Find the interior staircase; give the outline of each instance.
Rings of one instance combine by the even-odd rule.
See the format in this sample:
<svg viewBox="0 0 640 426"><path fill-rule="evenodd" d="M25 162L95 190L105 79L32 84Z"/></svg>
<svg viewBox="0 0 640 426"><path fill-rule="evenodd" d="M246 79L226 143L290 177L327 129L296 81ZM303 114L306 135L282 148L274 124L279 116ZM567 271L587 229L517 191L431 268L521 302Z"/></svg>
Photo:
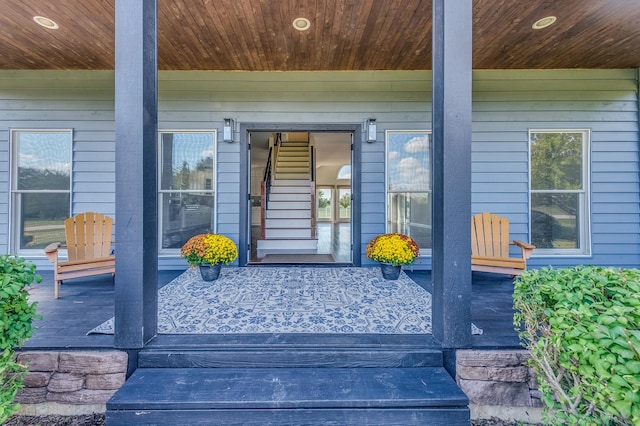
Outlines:
<svg viewBox="0 0 640 426"><path fill-rule="evenodd" d="M207 343L152 345L138 354L138 368L107 403L106 418L108 425L188 425L216 424L238 425L470 425L470 414L467 398L443 367L443 353L424 341L432 336L364 335L307 336L284 336L220 336L217 342Z"/></svg>
<svg viewBox="0 0 640 426"><path fill-rule="evenodd" d="M267 184L263 201L265 207L263 225L263 237L257 241L257 257L262 258L268 254L302 254L317 253L318 240L315 236L314 203L314 192L311 150L308 133L289 133L286 140L279 141L275 147L273 162L270 174L265 180Z"/></svg>

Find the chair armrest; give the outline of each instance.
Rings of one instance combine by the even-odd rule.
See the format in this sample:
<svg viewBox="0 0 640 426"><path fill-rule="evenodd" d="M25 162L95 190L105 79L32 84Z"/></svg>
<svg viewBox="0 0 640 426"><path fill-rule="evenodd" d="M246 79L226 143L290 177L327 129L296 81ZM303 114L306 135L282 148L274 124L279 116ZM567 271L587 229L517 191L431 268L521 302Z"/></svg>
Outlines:
<svg viewBox="0 0 640 426"><path fill-rule="evenodd" d="M510 243L519 247L520 247L522 251L522 255L524 259L528 259L532 254L532 253L535 248L535 246L521 241L515 240Z"/></svg>
<svg viewBox="0 0 640 426"><path fill-rule="evenodd" d="M54 242L45 247L44 251L47 254L55 252L61 247L63 247L63 244L59 242Z"/></svg>
<svg viewBox="0 0 640 426"><path fill-rule="evenodd" d="M58 249L65 246L65 245L59 242L54 242L56 243L52 243L45 247L44 251L46 256L50 262L54 263L54 265L57 265L58 261Z"/></svg>

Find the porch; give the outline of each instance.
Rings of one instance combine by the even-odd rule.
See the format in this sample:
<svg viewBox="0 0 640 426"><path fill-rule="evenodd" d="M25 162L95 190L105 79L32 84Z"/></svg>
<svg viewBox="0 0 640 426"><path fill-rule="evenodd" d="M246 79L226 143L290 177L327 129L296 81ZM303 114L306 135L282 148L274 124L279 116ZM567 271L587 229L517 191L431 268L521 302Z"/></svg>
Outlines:
<svg viewBox="0 0 640 426"><path fill-rule="evenodd" d="M62 286L63 297L57 300L53 298L53 275L51 271L42 271L43 282L30 288L30 300L38 302L37 312L43 318L34 322L37 329L24 346L25 350L46 349L102 349L114 347L114 335L102 334L87 335L88 331L114 316L114 287L111 277L107 275L92 278L72 280ZM472 348L477 349L514 349L520 347L517 335L512 324L513 313L512 304L513 280L506 276L473 272L472 277L472 322L482 330L482 334L472 336ZM207 340L254 342L270 341L295 344L297 340L303 341L309 334L278 335L264 334L208 335ZM432 291L431 271L405 271L407 275L428 292ZM184 272L183 270L158 271L158 288L162 287ZM174 336L160 334L154 340L155 344L177 338L182 341L199 338L203 336ZM358 340L367 339L364 335L359 335ZM365 335L374 340L376 335Z"/></svg>
<svg viewBox="0 0 640 426"><path fill-rule="evenodd" d="M218 333L214 334L159 334L140 352L129 351L129 370L138 369L106 406L108 419L115 424L129 424L135 420L129 413L144 410L148 415L145 421L166 421L163 416L170 415L197 421L208 418L213 407L217 416L229 416L229 422L240 412L259 423L264 421L264 409L280 421L277 411L313 413L320 422L333 417L341 421L357 423L363 414L375 424L383 418L410 424L408 407L420 407L420 422L431 423L434 418L443 418L446 424L457 424L468 416L466 399L445 372L447 357L431 334L315 333ZM113 354L114 336L109 334L86 334L89 330L112 317L114 312L114 286L109 276L72 280L62 286L61 298L53 299L52 272L42 271L43 282L30 288L31 300L38 302L38 314L43 317L35 323L38 328L22 349L26 352L93 354L109 358ZM518 339L512 325L512 280L507 277L473 272L472 322L483 331L472 336L473 350L518 353ZM307 395L294 391L283 399L283 407L275 407L270 388L274 376L290 387L316 390ZM54 394L56 398L68 393L70 400L92 398L99 412L105 409L99 399L112 392L80 390ZM158 271L158 287L165 289L186 276L183 270ZM253 402L231 406L220 400L207 384L214 380L218 389L232 389L231 401L242 401L249 395ZM431 292L431 271L409 271L405 273L423 289ZM376 409L364 409L356 402L363 396L369 401L377 401ZM350 383L349 397L356 400L344 403L340 383ZM353 404L330 414L322 404ZM151 389L172 389L179 383L189 383L190 387L180 390L150 393ZM409 387L406 393L389 392L389 384ZM300 411L295 410L303 397L315 401ZM387 378L383 387L377 388L376 378L382 374ZM420 383L429 384L427 394L414 386ZM251 404L265 404L262 410L251 410ZM280 268L310 268L302 265L284 265ZM194 398L205 411L193 409ZM272 269L256 266L253 271ZM318 266L314 269L334 269ZM226 392L221 398L229 398Z"/></svg>

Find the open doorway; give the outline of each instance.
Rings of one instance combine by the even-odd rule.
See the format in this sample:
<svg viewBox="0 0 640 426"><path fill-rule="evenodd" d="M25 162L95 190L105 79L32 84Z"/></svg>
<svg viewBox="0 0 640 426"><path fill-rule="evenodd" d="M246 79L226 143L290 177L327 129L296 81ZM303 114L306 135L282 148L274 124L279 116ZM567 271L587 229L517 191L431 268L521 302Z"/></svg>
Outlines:
<svg viewBox="0 0 640 426"><path fill-rule="evenodd" d="M249 263L260 264L276 263L299 264L334 263L352 263L351 190L352 132L295 131L291 132L250 131L249 135L250 143L250 183L251 205L249 214L251 234L249 256Z"/></svg>

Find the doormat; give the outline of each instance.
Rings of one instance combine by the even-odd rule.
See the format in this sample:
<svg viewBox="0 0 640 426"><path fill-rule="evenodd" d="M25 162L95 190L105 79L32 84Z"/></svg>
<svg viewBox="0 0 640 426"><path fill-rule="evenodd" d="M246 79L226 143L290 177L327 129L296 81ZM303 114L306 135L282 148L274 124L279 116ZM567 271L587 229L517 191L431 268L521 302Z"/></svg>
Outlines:
<svg viewBox="0 0 640 426"><path fill-rule="evenodd" d="M162 334L323 333L414 334L431 334L431 295L402 272L397 281L383 279L379 268L344 267L340 268L286 267L224 267L217 281L203 282L197 269L189 269L159 290L158 332ZM113 334L114 322L112 318L86 333ZM474 326L476 335L483 331Z"/></svg>
<svg viewBox="0 0 640 426"><path fill-rule="evenodd" d="M306 263L335 263L334 257L330 254L266 254L259 263L287 264Z"/></svg>

